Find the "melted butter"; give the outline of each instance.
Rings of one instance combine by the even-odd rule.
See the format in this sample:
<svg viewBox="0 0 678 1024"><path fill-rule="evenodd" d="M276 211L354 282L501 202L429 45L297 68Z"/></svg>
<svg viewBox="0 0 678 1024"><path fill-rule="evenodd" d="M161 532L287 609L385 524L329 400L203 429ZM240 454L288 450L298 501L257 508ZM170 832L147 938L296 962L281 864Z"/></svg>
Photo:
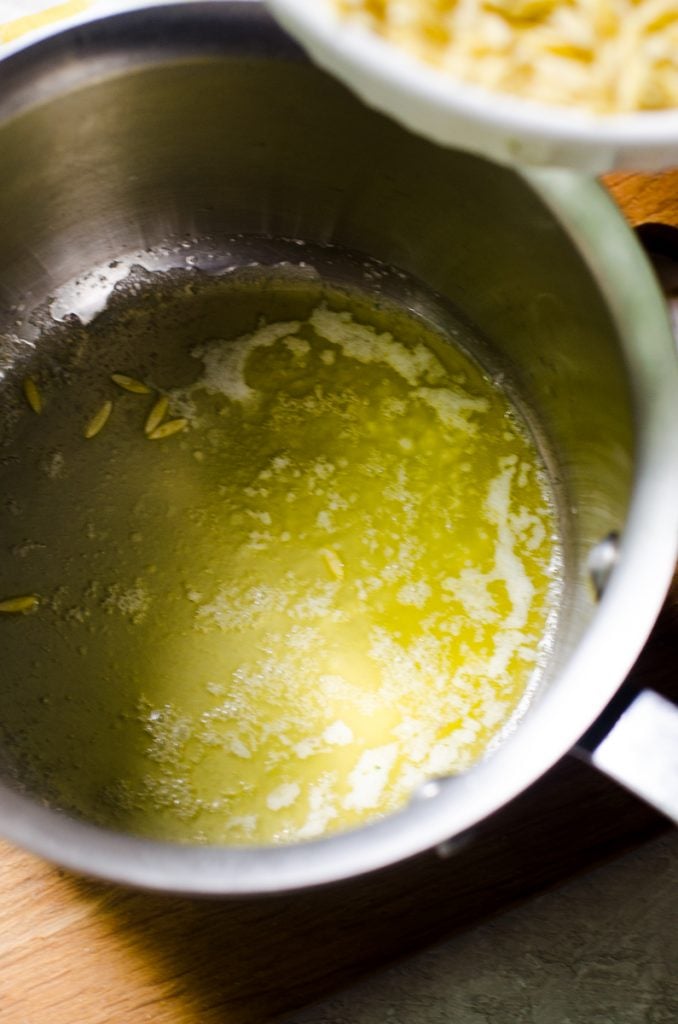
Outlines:
<svg viewBox="0 0 678 1024"><path fill-rule="evenodd" d="M271 843L313 838L398 809L425 778L464 770L479 759L511 720L535 677L553 603L554 514L543 469L533 442L505 397L464 354L442 343L398 338L321 304L307 318L268 323L238 338L215 338L192 349L200 371L189 385L170 390L172 414L190 416L190 432L154 445L132 429L136 398L126 399L129 418L95 440L105 466L128 469L130 534L114 569L101 566L79 596L53 597L50 607L68 659L85 634L103 653L87 669L109 679L102 686L115 721L114 740L125 753L91 770L96 782L88 796L73 797L72 780L86 757L82 737L74 761L61 773L60 798L91 818L147 835L204 842ZM88 525L92 542L106 542L106 498L115 514L115 480L104 474L97 490L99 513Z"/></svg>
<svg viewBox="0 0 678 1024"><path fill-rule="evenodd" d="M219 800L219 835L235 842L267 842L314 837L400 807L417 783L430 776L463 770L479 758L520 701L535 665L536 650L545 629L553 525L534 448L508 413L505 398L456 352L454 373L423 343L410 348L344 314L319 307L307 321L270 324L233 342L216 341L196 352L206 367L197 385L175 398L199 403L202 392L228 399L204 457L218 465L225 516L204 523L216 584L193 591L194 629L202 636L212 693L224 698L186 724L187 741L210 749L193 773L193 787ZM155 759L173 773L177 734L161 708L146 710ZM214 786L215 774L231 781L228 796ZM197 430L207 430L209 418L197 413Z"/></svg>

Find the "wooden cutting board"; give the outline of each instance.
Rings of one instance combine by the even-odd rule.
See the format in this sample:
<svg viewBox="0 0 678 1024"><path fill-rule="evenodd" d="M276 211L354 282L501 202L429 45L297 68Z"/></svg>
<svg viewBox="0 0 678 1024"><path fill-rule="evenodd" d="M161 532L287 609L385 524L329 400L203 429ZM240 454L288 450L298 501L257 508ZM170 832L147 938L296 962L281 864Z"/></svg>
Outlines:
<svg viewBox="0 0 678 1024"><path fill-rule="evenodd" d="M640 227L650 224L661 224L678 230L678 170L655 174L625 173L616 173L606 176L603 181L634 227Z"/></svg>
<svg viewBox="0 0 678 1024"><path fill-rule="evenodd" d="M365 877L300 894L252 899L198 901L143 894L74 877L6 844L0 844L0 1024L253 1024L317 999L376 967L444 937L653 836L668 826L664 819L580 762L567 757L526 793L479 828L471 845L447 860L432 852ZM614 175L606 182L636 228L659 223L678 229L678 172L662 175ZM632 675L633 686L651 686L678 699L678 578L654 632Z"/></svg>

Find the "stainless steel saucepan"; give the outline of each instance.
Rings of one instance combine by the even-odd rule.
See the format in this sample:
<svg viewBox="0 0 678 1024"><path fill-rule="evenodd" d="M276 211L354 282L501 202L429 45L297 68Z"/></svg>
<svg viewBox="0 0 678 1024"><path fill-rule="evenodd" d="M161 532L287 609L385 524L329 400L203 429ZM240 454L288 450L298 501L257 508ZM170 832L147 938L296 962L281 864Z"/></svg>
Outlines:
<svg viewBox="0 0 678 1024"><path fill-rule="evenodd" d="M364 255L400 269L464 315L515 383L551 458L562 499L565 583L556 639L545 678L518 726L491 755L467 774L422 785L405 809L365 827L317 841L272 848L222 848L153 842L71 818L36 788L25 790L8 743L0 753L0 831L5 837L71 869L152 889L205 894L260 892L308 886L374 869L463 834L526 788L580 741L613 698L651 631L674 567L678 537L678 368L663 301L643 253L608 196L595 182L565 171L517 172L456 151L439 149L367 109L306 60L257 2L221 2L153 6L82 24L12 53L0 66L0 355L4 438L12 440L14 396L45 342L45 308L62 319L98 308L132 263L200 268L206 255L251 262L253 248L275 251L275 239L294 239ZM674 816L678 811L676 711L657 696L642 693L590 754L595 763ZM16 665L0 655L0 722L16 685ZM34 717L36 683L27 667L22 683ZM4 460L22 457L4 446Z"/></svg>

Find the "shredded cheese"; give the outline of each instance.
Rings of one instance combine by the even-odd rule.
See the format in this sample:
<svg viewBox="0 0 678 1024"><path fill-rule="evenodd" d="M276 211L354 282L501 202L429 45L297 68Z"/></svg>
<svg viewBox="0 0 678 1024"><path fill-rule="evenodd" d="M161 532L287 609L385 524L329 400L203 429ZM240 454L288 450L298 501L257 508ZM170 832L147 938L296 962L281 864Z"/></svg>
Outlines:
<svg viewBox="0 0 678 1024"><path fill-rule="evenodd" d="M678 0L331 0L343 14L452 78L547 104L577 107L604 114L678 107Z"/></svg>

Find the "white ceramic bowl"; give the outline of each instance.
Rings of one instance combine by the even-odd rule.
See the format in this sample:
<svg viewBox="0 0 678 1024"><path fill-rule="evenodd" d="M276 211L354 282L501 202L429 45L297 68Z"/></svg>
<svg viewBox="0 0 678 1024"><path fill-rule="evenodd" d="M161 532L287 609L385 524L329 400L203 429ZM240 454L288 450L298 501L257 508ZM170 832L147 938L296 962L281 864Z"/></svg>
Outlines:
<svg viewBox="0 0 678 1024"><path fill-rule="evenodd" d="M285 29L301 43L314 60L346 84L368 104L397 119L402 125L440 144L465 149L505 163L563 166L594 174L616 169L657 170L678 164L678 110L603 116L538 104L489 92L479 87L451 80L399 49L338 16L329 0L267 0L268 6Z"/></svg>

